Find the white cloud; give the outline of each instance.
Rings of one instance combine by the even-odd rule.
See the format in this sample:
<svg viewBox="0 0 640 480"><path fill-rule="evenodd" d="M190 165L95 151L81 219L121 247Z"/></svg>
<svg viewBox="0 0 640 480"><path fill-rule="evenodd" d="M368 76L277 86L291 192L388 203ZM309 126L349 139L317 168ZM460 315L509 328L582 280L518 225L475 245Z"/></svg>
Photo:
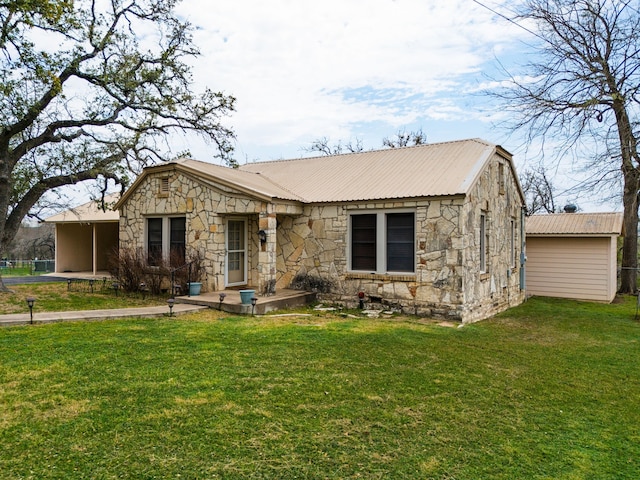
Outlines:
<svg viewBox="0 0 640 480"><path fill-rule="evenodd" d="M178 11L198 28L194 38L203 55L193 66L197 82L233 95L237 98L237 113L227 121L237 130L240 151L253 158L261 158L260 149L281 146L283 153L324 135L336 140L350 137L364 123L375 123L388 130L382 135L391 135L396 127L431 118L453 120L459 112L468 120L468 108L455 107L466 93L460 89L470 76L480 76L483 65L492 60L494 52L505 50L521 32L506 22L496 23L491 13L469 0L430 1L420 0L326 0L322 2L279 0L265 2L254 0L204 3L196 0L184 0Z"/></svg>

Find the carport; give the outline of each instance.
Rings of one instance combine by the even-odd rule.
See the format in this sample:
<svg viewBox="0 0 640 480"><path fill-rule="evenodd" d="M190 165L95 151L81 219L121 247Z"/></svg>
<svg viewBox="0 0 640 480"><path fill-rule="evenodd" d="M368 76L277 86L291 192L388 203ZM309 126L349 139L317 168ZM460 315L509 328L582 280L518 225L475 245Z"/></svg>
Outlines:
<svg viewBox="0 0 640 480"><path fill-rule="evenodd" d="M88 273L94 276L98 276L98 272L108 270L108 261L110 254L118 248L119 236L119 213L110 209L103 211L97 202L92 201L77 207L73 208L48 218L45 222L55 224L55 273L81 272ZM118 198L113 195L105 198L105 204L110 205Z"/></svg>

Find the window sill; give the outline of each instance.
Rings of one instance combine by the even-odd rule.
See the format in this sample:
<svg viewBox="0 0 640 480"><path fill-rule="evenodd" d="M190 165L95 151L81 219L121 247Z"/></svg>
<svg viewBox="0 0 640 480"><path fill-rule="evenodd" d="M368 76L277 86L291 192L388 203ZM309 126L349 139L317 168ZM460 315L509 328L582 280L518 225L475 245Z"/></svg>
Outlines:
<svg viewBox="0 0 640 480"><path fill-rule="evenodd" d="M484 272L480 273L480 280L483 281L488 280L490 278L490 274L487 272Z"/></svg>
<svg viewBox="0 0 640 480"><path fill-rule="evenodd" d="M393 281L415 281L416 277L414 273L398 274L379 274L375 273L355 272L348 272L346 275L346 279L359 279L370 280Z"/></svg>

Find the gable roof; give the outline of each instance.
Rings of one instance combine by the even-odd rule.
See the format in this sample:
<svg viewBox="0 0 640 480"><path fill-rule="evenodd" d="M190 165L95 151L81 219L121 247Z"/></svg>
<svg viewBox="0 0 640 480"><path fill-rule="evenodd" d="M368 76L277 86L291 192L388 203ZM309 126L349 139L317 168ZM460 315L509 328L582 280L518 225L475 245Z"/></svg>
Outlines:
<svg viewBox="0 0 640 480"><path fill-rule="evenodd" d="M240 170L265 176L311 203L373 200L419 197L463 195L468 193L492 155L499 147L479 139L465 140L421 145L417 146L310 158L252 163L241 166ZM510 160L510 155L502 149L504 158Z"/></svg>
<svg viewBox="0 0 640 480"><path fill-rule="evenodd" d="M513 177L517 179L510 154L500 147L480 139L464 140L330 156L259 162L242 165L236 169L190 159L181 159L146 168L117 204L116 209L121 206L147 174L176 170L205 182L215 182L267 201L279 200L309 203L341 202L464 195L468 194L494 154L499 154L509 165L513 172ZM518 182L518 189L522 200L522 192Z"/></svg>
<svg viewBox="0 0 640 480"><path fill-rule="evenodd" d="M527 218L525 224L526 236L602 236L619 235L622 233L623 219L623 214L618 212L612 212L610 213L566 213L533 215Z"/></svg>
<svg viewBox="0 0 640 480"><path fill-rule="evenodd" d="M119 213L116 209L110 208L102 210L98 201L93 200L91 201L49 217L45 219L45 223L90 223L113 222L119 221ZM120 193L105 195L105 204L112 204L120 198Z"/></svg>

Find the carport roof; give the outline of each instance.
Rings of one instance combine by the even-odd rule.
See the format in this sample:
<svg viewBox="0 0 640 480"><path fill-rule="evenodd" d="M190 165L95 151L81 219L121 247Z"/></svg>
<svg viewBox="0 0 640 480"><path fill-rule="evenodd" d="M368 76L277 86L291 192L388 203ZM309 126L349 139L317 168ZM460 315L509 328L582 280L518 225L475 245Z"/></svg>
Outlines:
<svg viewBox="0 0 640 480"><path fill-rule="evenodd" d="M618 235L622 234L623 217L622 213L616 212L609 212L607 213L566 213L533 215L527 218L525 223L526 236L587 236Z"/></svg>
<svg viewBox="0 0 640 480"><path fill-rule="evenodd" d="M90 223L119 222L119 212L111 207L119 198L121 194L111 194L104 197L107 209L103 211L98 201L94 200L52 216L45 219L45 223Z"/></svg>

